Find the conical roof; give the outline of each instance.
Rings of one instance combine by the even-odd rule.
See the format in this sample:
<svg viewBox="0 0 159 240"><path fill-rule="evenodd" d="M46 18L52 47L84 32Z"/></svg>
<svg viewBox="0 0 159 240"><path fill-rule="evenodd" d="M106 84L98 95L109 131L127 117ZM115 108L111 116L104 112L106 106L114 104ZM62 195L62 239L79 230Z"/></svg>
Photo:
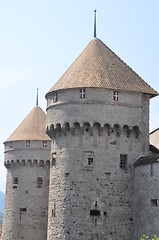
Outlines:
<svg viewBox="0 0 159 240"><path fill-rule="evenodd" d="M157 95L157 92L153 89L143 80L126 64L113 52L100 40L95 37L86 47L76 60L73 63L64 74L58 81L50 90L48 93L62 89L75 88L104 88L108 89L129 91L145 93L152 95Z"/></svg>
<svg viewBox="0 0 159 240"><path fill-rule="evenodd" d="M37 141L40 140L47 141L51 139L46 135L46 115L42 109L39 107L37 106L32 109L32 110L22 122L10 136L6 141L6 142L11 141L29 140L33 140Z"/></svg>

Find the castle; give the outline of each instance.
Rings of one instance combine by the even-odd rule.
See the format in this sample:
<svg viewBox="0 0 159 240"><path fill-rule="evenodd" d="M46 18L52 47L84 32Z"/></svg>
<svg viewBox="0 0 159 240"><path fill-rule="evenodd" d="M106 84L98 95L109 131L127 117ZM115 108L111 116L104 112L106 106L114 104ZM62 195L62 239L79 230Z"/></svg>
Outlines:
<svg viewBox="0 0 159 240"><path fill-rule="evenodd" d="M149 100L158 94L100 40L95 36L76 60L46 95L47 105L47 116L37 104L14 132L5 142L5 157L4 162L8 171L7 176L5 206L2 239L7 240L65 240L128 240L132 239L137 240L144 234L159 234L159 208L158 204L159 196L159 187L158 183L159 173L159 150L153 146L149 144Z"/></svg>

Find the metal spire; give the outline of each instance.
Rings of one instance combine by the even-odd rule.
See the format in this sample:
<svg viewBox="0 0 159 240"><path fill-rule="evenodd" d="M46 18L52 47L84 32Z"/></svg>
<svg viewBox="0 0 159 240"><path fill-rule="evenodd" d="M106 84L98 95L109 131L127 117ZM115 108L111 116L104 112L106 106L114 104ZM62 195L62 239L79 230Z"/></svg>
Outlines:
<svg viewBox="0 0 159 240"><path fill-rule="evenodd" d="M38 87L37 89L37 95L36 102L36 106L38 106Z"/></svg>
<svg viewBox="0 0 159 240"><path fill-rule="evenodd" d="M94 36L96 39L96 12L98 11L94 10Z"/></svg>

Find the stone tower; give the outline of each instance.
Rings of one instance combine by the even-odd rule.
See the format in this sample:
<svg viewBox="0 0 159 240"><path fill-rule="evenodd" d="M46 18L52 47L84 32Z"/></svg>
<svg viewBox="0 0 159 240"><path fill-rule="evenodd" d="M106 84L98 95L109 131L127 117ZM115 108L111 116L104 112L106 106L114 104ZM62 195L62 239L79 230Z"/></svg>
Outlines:
<svg viewBox="0 0 159 240"><path fill-rule="evenodd" d="M70 67L46 95L47 103L47 133L52 140L51 145L50 179L49 198L48 227L48 240L91 240L95 239L104 240L128 240L133 239L133 227L134 223L133 210L133 170L132 165L139 157L148 155L149 151L149 98L158 94L103 43L100 39L94 38Z"/></svg>
<svg viewBox="0 0 159 240"><path fill-rule="evenodd" d="M5 142L5 158L4 162L7 169L7 175L6 192L2 239L5 240L18 240L23 239L27 240L34 239L43 240L47 238L48 201L49 181L50 138L46 134L46 115L40 107L36 106L29 114L13 133Z"/></svg>

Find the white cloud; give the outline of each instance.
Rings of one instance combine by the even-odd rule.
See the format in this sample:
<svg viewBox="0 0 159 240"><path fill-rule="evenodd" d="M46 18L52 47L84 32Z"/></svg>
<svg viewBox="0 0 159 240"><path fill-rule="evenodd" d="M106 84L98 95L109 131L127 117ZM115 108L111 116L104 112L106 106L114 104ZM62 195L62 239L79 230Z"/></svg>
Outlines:
<svg viewBox="0 0 159 240"><path fill-rule="evenodd" d="M0 190L3 192L5 192L6 180L6 168L4 166L0 165Z"/></svg>

